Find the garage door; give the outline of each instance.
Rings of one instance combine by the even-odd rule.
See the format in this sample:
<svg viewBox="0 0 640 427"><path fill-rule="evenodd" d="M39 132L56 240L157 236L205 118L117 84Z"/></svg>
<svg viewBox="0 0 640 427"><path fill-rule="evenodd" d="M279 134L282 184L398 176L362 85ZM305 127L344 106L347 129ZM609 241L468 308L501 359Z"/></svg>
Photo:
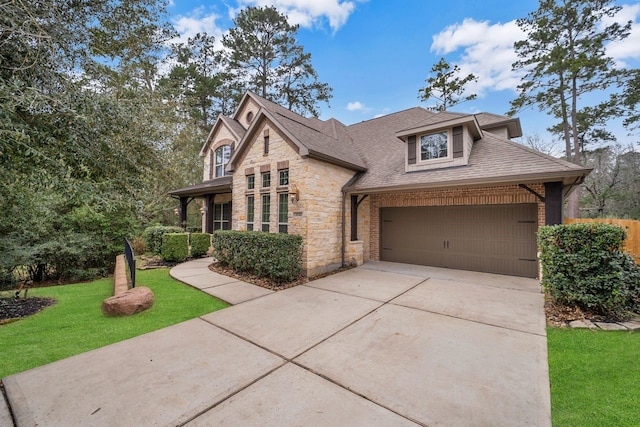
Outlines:
<svg viewBox="0 0 640 427"><path fill-rule="evenodd" d="M381 260L424 265L530 277L537 277L537 247L536 242L537 220L537 207L534 203L513 205L465 206L445 207L414 207L382 208L381 213Z"/></svg>

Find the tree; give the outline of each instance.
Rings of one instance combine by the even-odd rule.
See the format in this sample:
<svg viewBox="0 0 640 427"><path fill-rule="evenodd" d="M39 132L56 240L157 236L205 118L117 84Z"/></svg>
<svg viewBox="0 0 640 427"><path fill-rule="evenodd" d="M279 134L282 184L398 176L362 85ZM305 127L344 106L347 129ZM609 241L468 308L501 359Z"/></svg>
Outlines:
<svg viewBox="0 0 640 427"><path fill-rule="evenodd" d="M443 56L429 71L436 74L430 77L426 80L427 86L419 90L419 100L426 102L432 99L436 99L434 110L439 111L443 111L460 103L476 99L477 95L475 94L464 96L466 85L472 82L476 82L479 78L474 75L470 74L463 78L458 77L460 70L456 64L452 69L450 62L449 64Z"/></svg>
<svg viewBox="0 0 640 427"><path fill-rule="evenodd" d="M0 224L0 281L15 278L14 272L26 270L33 281L54 278L86 278L107 272L115 261L115 255L122 250L122 237L131 236L144 213L141 195L147 194L149 177L163 166L156 145L161 138L152 94L156 62L170 27L161 22L164 4L154 0L108 0L92 2L36 0L30 3L11 1L0 4L0 108Z"/></svg>
<svg viewBox="0 0 640 427"><path fill-rule="evenodd" d="M640 167L640 154L631 148L624 148L618 145L613 145L592 150L588 150L583 153L585 164L593 169L585 181L585 191L581 199L581 206L588 217L610 217L640 219L640 178L637 173Z"/></svg>
<svg viewBox="0 0 640 427"><path fill-rule="evenodd" d="M280 13L273 7L250 7L241 11L234 21L235 26L223 38L222 44L226 49L225 62L238 86L251 90L263 97L284 106L291 110L301 114L309 113L316 117L319 115L318 102L328 102L332 95L332 90L328 84L319 82L317 73L311 64L311 55L304 52L303 47L297 44L296 38L299 26L288 24L286 15Z"/></svg>
<svg viewBox="0 0 640 427"><path fill-rule="evenodd" d="M631 21L624 25L616 23L605 26L604 20L615 16L621 7L611 6L612 0L540 0L539 9L529 14L527 18L518 20L518 25L526 33L526 39L516 42L514 47L519 58L513 65L514 71L524 70L525 74L518 88L519 96L511 102L512 108L508 114L513 114L522 108L534 105L560 119L567 160L581 165L581 146L578 120L579 104L587 102L583 95L605 90L615 85L620 85L624 74L617 70L612 59L605 55L605 44L623 39L629 35ZM574 197L570 200L569 215L578 217L578 192L574 192Z"/></svg>

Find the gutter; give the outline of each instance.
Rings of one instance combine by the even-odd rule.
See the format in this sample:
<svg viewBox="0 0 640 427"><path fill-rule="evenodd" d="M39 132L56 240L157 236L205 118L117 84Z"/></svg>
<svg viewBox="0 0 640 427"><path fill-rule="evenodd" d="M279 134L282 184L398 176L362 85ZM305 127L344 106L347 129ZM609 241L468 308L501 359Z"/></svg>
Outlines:
<svg viewBox="0 0 640 427"><path fill-rule="evenodd" d="M341 267L346 267L345 262L346 240L346 207L347 189L353 185L363 174L365 172L358 172L346 183L343 186L341 190L342 192L342 210L341 243Z"/></svg>

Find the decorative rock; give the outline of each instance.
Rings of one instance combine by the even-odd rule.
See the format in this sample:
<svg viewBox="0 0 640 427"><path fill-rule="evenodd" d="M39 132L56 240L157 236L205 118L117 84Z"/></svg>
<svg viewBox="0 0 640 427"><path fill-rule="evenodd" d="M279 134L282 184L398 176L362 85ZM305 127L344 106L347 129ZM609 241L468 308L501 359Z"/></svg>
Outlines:
<svg viewBox="0 0 640 427"><path fill-rule="evenodd" d="M597 329L597 328L590 320L586 319L583 319L579 320L575 320L569 323L570 328L592 329Z"/></svg>
<svg viewBox="0 0 640 427"><path fill-rule="evenodd" d="M618 322L618 323L626 328L631 331L636 331L640 330L640 321L636 321L632 320L633 321L622 322Z"/></svg>
<svg viewBox="0 0 640 427"><path fill-rule="evenodd" d="M626 330L628 329L624 326L620 325L616 323L600 322L595 322L595 323L599 329L611 331L618 330Z"/></svg>
<svg viewBox="0 0 640 427"><path fill-rule="evenodd" d="M147 287L142 286L127 290L125 292L106 299L102 304L102 310L105 315L110 316L125 316L134 314L145 310L151 307L153 303L154 296L151 290Z"/></svg>

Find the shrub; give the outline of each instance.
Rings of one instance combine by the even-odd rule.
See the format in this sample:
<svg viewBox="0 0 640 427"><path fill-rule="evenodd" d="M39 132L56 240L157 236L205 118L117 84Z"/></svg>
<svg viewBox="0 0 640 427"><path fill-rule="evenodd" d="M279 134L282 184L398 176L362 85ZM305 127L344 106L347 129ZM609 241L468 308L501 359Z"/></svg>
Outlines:
<svg viewBox="0 0 640 427"><path fill-rule="evenodd" d="M140 255L144 254L146 249L146 245L144 237L140 236L135 236L130 242L135 255Z"/></svg>
<svg viewBox="0 0 640 427"><path fill-rule="evenodd" d="M190 233L191 255L193 257L200 257L205 256L211 245L211 234L207 233Z"/></svg>
<svg viewBox="0 0 640 427"><path fill-rule="evenodd" d="M214 257L220 262L240 271L248 272L280 282L291 281L300 275L301 269L301 257L302 239L299 235L279 234L273 234L256 231L216 231L213 238Z"/></svg>
<svg viewBox="0 0 640 427"><path fill-rule="evenodd" d="M175 226L168 226L157 225L148 227L144 231L143 235L146 245L146 249L149 253L157 255L161 254L163 241L163 235L167 233L179 233L183 232L182 228Z"/></svg>
<svg viewBox="0 0 640 427"><path fill-rule="evenodd" d="M161 256L165 261L176 262L182 262L188 257L188 233L165 233L162 238L162 243Z"/></svg>
<svg viewBox="0 0 640 427"><path fill-rule="evenodd" d="M543 273L542 284L547 292L560 304L579 307L600 314L617 317L623 316L625 311L637 309L640 286L640 272L632 257L622 251L626 234L622 228L610 224L594 223L576 223L568 225L561 225L541 227L538 234L538 242L541 253L540 257Z"/></svg>

